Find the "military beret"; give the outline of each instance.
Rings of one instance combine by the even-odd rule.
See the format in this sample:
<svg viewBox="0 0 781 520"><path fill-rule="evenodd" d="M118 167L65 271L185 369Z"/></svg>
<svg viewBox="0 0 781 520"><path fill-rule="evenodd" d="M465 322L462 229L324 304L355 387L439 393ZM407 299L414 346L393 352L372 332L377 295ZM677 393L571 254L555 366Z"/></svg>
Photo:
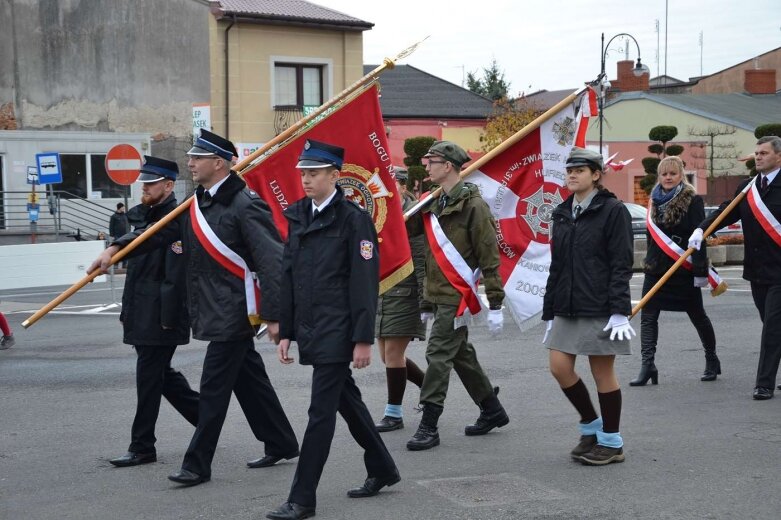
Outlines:
<svg viewBox="0 0 781 520"><path fill-rule="evenodd" d="M469 162L471 158L461 147L454 143L449 141L437 141L432 144L427 153L424 157L438 156L443 158L457 166L461 167L464 163Z"/></svg>
<svg viewBox="0 0 781 520"><path fill-rule="evenodd" d="M408 180L408 170L404 168L395 166L393 167L394 171L394 178L399 181L402 182Z"/></svg>
<svg viewBox="0 0 781 520"><path fill-rule="evenodd" d="M603 171L603 158L601 154L595 151L578 147L573 147L567 160L566 164L566 168L571 168L581 166L591 166L593 169Z"/></svg>

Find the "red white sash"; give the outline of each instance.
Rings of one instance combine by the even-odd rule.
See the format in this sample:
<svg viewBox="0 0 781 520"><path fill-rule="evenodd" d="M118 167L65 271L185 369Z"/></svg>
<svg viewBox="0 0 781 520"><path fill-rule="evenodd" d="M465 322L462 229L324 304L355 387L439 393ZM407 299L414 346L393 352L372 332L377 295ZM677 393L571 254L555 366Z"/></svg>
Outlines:
<svg viewBox="0 0 781 520"><path fill-rule="evenodd" d="M482 309L483 303L478 294L477 285L480 275L480 269L473 271L452 243L445 234L435 215L431 212L429 218L423 217L424 227L431 250L435 260L448 281L462 296L456 315L458 317L463 316L467 310L469 315L477 315Z"/></svg>
<svg viewBox="0 0 781 520"><path fill-rule="evenodd" d="M215 261L231 273L243 280L245 289L247 312L251 325L260 325L261 321L259 316L260 302L260 290L259 285L252 272L242 257L229 248L216 234L209 225L201 212L197 198L190 204L190 219L193 230L201 245Z"/></svg>
<svg viewBox="0 0 781 520"><path fill-rule="evenodd" d="M747 195L748 203L754 216L761 226L765 231L777 245L781 246L781 225L766 206L762 200L756 185L755 180L749 183L751 187Z"/></svg>
<svg viewBox="0 0 781 520"><path fill-rule="evenodd" d="M659 248L673 260L676 261L684 254L685 250L678 245L655 224L651 217L651 207L650 204L647 213L647 228L651 236ZM712 267L708 267L708 282L712 289L712 294L715 296L722 293L726 290L726 284ZM690 271L693 269L693 263L690 256L682 263L683 267ZM718 288L723 282L722 290Z"/></svg>

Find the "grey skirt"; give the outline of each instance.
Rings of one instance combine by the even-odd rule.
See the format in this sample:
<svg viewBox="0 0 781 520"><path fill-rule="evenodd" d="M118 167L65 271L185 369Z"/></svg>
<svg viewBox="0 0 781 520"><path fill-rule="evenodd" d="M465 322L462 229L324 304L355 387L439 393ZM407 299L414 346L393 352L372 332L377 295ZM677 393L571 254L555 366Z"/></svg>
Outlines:
<svg viewBox="0 0 781 520"><path fill-rule="evenodd" d="M556 316L546 345L550 349L574 355L631 355L630 340L610 340L610 330L606 331L602 330L609 321L609 317L586 317L572 318Z"/></svg>

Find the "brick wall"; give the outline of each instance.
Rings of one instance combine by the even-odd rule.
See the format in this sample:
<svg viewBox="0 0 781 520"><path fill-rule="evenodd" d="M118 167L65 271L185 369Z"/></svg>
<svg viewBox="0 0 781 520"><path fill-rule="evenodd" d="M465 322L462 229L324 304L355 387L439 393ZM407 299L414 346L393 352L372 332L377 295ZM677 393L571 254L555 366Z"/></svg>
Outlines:
<svg viewBox="0 0 781 520"><path fill-rule="evenodd" d="M744 87L746 92L750 94L776 94L776 71L772 69L748 69L744 71Z"/></svg>
<svg viewBox="0 0 781 520"><path fill-rule="evenodd" d="M14 108L11 102L0 105L0 130L17 130L17 121L15 117Z"/></svg>

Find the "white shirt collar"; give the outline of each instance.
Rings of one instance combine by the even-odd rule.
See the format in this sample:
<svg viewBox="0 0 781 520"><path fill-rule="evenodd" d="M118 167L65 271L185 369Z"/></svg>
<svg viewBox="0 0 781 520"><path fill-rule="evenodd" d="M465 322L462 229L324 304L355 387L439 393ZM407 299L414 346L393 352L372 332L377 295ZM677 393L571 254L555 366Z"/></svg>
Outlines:
<svg viewBox="0 0 781 520"><path fill-rule="evenodd" d="M337 191L335 188L334 190L331 194L322 204L318 206L315 202L313 198L312 203L312 208L313 214L314 216L314 212L318 210L322 212L325 207L330 203L335 196Z"/></svg>
<svg viewBox="0 0 781 520"><path fill-rule="evenodd" d="M228 179L229 175L227 175L222 179L215 184L210 188L207 190L213 198L216 194L220 186Z"/></svg>

